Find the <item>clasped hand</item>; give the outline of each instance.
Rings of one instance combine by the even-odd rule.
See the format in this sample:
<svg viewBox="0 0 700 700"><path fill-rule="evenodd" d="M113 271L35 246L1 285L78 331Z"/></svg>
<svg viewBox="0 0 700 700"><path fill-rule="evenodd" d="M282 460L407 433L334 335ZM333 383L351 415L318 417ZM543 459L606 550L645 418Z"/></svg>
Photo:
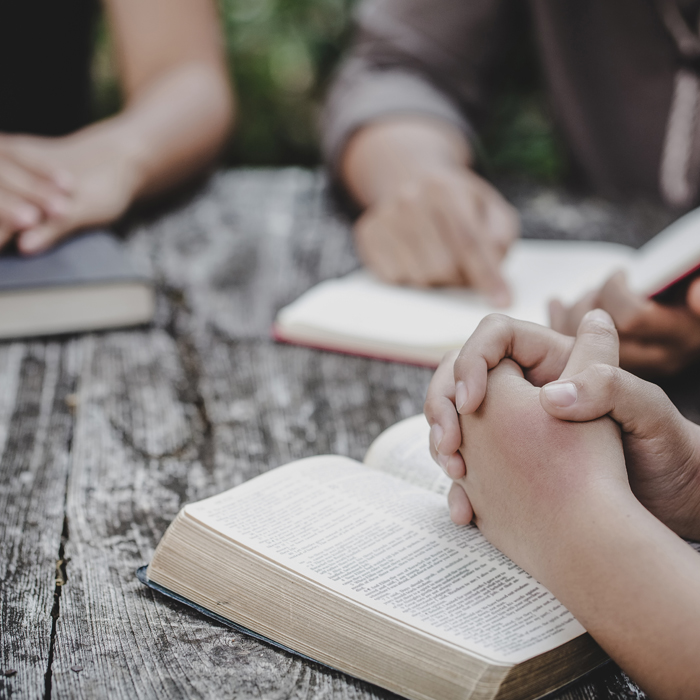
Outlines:
<svg viewBox="0 0 700 700"><path fill-rule="evenodd" d="M610 316L600 309L585 314L575 339L533 324L498 315L487 317L460 352L446 357L432 380L424 409L431 427L431 453L455 482L448 497L453 521L464 524L474 519L492 541L508 553L524 543L515 541L516 532L552 524L549 514L572 506L586 491L632 493L651 513L682 537L700 539L700 428L682 417L660 388L618 368L619 340Z"/></svg>

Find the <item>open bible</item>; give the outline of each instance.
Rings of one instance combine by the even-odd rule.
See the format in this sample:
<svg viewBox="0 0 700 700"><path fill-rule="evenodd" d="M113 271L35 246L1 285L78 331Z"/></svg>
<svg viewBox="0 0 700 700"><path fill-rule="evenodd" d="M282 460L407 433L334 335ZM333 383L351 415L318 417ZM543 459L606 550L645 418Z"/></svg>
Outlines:
<svg viewBox="0 0 700 700"><path fill-rule="evenodd" d="M514 303L507 309L495 308L473 290L461 288L428 289L385 284L365 271L356 271L342 278L324 281L281 310L274 323L273 334L278 340L324 349L392 360L436 366L447 351L460 348L487 314L497 312L544 325L549 324L547 302L555 297L571 304L589 291L597 289L616 271L624 270L630 290L642 296L668 298L673 288L700 267L700 212L699 208L681 218L639 249L613 243L590 241L520 240L513 245L503 264L503 273L511 288Z"/></svg>
<svg viewBox="0 0 700 700"><path fill-rule="evenodd" d="M415 700L535 698L570 682L603 662L606 656L569 612L548 591L487 542L476 527L458 527L450 521L444 496L451 482L431 460L428 449L428 425L420 415L397 424L378 437L361 463L340 456L316 456L282 466L217 496L184 507L164 535L142 581L312 659Z"/></svg>

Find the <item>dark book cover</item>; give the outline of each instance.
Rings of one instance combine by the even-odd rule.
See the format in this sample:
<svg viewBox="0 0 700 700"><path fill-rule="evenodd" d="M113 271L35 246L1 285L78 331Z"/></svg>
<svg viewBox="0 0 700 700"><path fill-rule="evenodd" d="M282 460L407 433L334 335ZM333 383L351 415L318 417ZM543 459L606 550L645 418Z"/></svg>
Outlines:
<svg viewBox="0 0 700 700"><path fill-rule="evenodd" d="M134 281L150 282L149 277L139 271L129 257L122 243L112 234L103 230L93 230L72 237L44 253L34 256L23 256L12 249L0 255L0 293L21 290L71 286L105 284Z"/></svg>

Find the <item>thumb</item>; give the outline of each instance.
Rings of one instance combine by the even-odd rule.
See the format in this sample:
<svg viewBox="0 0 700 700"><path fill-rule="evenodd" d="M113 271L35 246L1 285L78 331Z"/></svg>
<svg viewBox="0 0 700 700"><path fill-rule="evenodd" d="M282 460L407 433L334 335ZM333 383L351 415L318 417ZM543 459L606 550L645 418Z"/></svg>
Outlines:
<svg viewBox="0 0 700 700"><path fill-rule="evenodd" d="M676 411L665 393L656 385L645 381L628 372L607 364L594 364L575 375L543 386L540 390L540 402L545 411L554 417L563 420L580 422L589 421L608 415L620 425L625 432L639 434L659 422L668 421Z"/></svg>
<svg viewBox="0 0 700 700"><path fill-rule="evenodd" d="M619 366L619 339L612 319L609 314L601 309L594 309L584 315L579 325L575 342L568 361L561 375L562 380L580 372L590 365L600 363L615 366Z"/></svg>

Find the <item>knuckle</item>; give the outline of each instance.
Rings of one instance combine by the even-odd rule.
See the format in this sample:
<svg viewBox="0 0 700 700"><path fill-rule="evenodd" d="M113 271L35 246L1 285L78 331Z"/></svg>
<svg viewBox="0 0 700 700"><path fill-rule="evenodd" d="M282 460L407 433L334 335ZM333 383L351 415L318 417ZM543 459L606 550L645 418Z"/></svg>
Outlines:
<svg viewBox="0 0 700 700"><path fill-rule="evenodd" d="M480 328L485 331L487 330L493 333L498 333L498 335L506 335L512 333L514 327L514 323L512 318L504 314L498 313L491 313L484 318L479 324L478 329Z"/></svg>
<svg viewBox="0 0 700 700"><path fill-rule="evenodd" d="M437 411L437 397L429 395L426 399L423 405L423 412L431 426L434 421ZM432 387L428 389L430 391Z"/></svg>
<svg viewBox="0 0 700 700"><path fill-rule="evenodd" d="M653 403L660 406L671 403L665 391L657 384L639 379L638 381L644 385L652 398Z"/></svg>

